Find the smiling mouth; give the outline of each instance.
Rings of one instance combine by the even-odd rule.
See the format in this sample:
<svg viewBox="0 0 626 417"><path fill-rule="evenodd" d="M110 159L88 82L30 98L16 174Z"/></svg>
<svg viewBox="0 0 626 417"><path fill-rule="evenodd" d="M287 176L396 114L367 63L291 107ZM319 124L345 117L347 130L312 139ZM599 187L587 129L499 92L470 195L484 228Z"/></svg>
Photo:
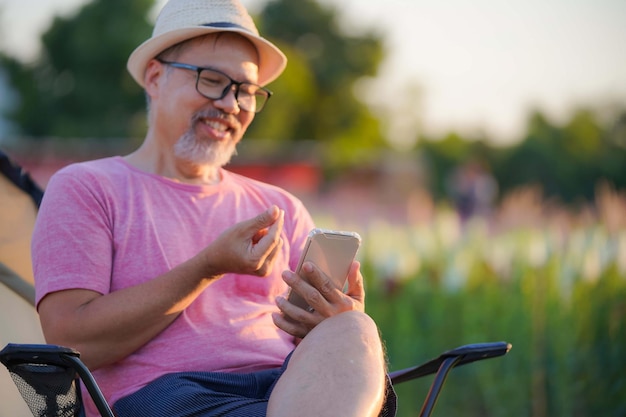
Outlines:
<svg viewBox="0 0 626 417"><path fill-rule="evenodd" d="M229 129L228 126L223 123L221 123L216 121L206 120L202 120L203 124L218 132L225 132Z"/></svg>
<svg viewBox="0 0 626 417"><path fill-rule="evenodd" d="M191 123L192 128L201 136L205 136L205 135L214 140L220 141L232 138L236 135L240 126L237 119L231 115L226 114L216 109L211 108L200 111L194 114Z"/></svg>
<svg viewBox="0 0 626 417"><path fill-rule="evenodd" d="M198 125L205 132L200 135L205 135L213 140L218 141L222 141L227 139L231 137L234 131L232 127L228 124L217 120L204 119L200 119Z"/></svg>

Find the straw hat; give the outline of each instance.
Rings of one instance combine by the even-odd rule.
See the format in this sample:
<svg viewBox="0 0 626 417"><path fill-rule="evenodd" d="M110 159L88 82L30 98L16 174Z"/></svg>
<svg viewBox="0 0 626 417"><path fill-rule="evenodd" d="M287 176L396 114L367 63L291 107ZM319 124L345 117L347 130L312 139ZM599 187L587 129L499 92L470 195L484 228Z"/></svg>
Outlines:
<svg viewBox="0 0 626 417"><path fill-rule="evenodd" d="M127 67L130 73L140 86L144 86L143 80L147 62L166 49L185 40L215 32L236 32L248 38L257 48L259 56L259 66L258 83L263 86L276 79L283 71L287 62L285 55L273 44L260 36L252 19L243 5L237 0L169 0L162 10L157 18L153 32L152 37L136 48L131 54L127 63Z"/></svg>

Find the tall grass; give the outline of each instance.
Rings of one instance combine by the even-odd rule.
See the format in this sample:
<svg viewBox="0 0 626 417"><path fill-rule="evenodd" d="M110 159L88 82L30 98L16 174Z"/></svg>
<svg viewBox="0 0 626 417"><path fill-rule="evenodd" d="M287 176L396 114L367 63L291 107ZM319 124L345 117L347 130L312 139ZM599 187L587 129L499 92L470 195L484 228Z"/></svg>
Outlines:
<svg viewBox="0 0 626 417"><path fill-rule="evenodd" d="M599 190L595 207L571 211L543 201L535 190L527 189L508 197L490 218L475 218L464 224L452 210L440 206L427 222L404 224L378 219L358 225L364 243L360 256L368 290L367 309L379 324L388 352L391 370L418 364L446 350L468 343L505 340L513 344L513 349L507 356L455 369L450 376L435 410L436 416L626 416L626 197L605 187ZM428 390L431 378L398 385L401 416L416 415ZM336 226L330 216L324 219L328 226Z"/></svg>

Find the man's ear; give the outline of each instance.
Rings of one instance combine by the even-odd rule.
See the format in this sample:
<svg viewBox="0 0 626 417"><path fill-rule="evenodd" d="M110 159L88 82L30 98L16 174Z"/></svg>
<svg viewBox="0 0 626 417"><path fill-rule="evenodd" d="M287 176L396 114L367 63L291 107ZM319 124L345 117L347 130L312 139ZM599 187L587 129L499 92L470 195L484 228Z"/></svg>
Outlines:
<svg viewBox="0 0 626 417"><path fill-rule="evenodd" d="M163 78L164 66L154 58L148 62L146 69L144 73L144 88L146 92L149 96L153 97L158 94L159 84Z"/></svg>

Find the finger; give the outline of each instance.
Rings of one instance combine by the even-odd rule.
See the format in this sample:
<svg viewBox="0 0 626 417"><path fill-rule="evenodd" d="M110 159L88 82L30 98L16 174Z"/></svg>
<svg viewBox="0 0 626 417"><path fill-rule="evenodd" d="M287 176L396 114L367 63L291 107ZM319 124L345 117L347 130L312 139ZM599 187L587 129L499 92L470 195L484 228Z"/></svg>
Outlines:
<svg viewBox="0 0 626 417"><path fill-rule="evenodd" d="M284 210L279 209L276 205L272 205L269 209L250 220L250 225L254 233L255 233L252 239L253 244L257 244L261 239L271 233L270 231L272 227L281 231L284 221Z"/></svg>
<svg viewBox="0 0 626 417"><path fill-rule="evenodd" d="M267 227L256 232L254 236L252 238L252 242L253 244L257 244L261 239L262 238L267 235L268 231Z"/></svg>
<svg viewBox="0 0 626 417"><path fill-rule="evenodd" d="M304 338L311 330L302 324L288 319L284 316L279 313L272 313L272 318L275 325L280 329L293 336L297 338Z"/></svg>
<svg viewBox="0 0 626 417"><path fill-rule="evenodd" d="M344 311L353 310L364 311L364 303L365 293L363 283L363 278L360 272L360 264L354 261L351 265L348 275L348 293L344 294L340 288L337 288L335 283L319 269L312 264L308 263L304 265L301 272L307 279L309 283L305 282L301 279L298 283L299 276L287 277L293 281L292 288L298 288L297 292L305 299L308 304L324 317L329 317Z"/></svg>
<svg viewBox="0 0 626 417"><path fill-rule="evenodd" d="M313 310L304 310L297 306L290 303L286 298L278 296L276 299L277 306L282 314L277 314L278 317L273 320L280 326L280 328L297 337L303 338L306 334L324 320L325 318L317 312Z"/></svg>
<svg viewBox="0 0 626 417"><path fill-rule="evenodd" d="M296 293L309 305L317 309L321 309L321 302L323 298L317 289L316 289L307 282L299 275L291 271L287 270L282 273L283 281ZM311 263L305 263L299 272L304 276L306 270L311 269ZM293 306L301 311L303 309L298 306Z"/></svg>
<svg viewBox="0 0 626 417"><path fill-rule="evenodd" d="M261 265L257 271L257 275L263 277L268 276L271 272L276 258L282 247L283 241L280 237L277 244L273 246L273 247L267 256L265 256Z"/></svg>
<svg viewBox="0 0 626 417"><path fill-rule="evenodd" d="M255 227L258 229L262 229L270 226L275 223L278 219L282 211L276 205L272 205L266 210L262 213L258 215L253 219Z"/></svg>
<svg viewBox="0 0 626 417"><path fill-rule="evenodd" d="M298 306L293 304L288 300L280 296L275 299L278 308L289 320L301 323L311 328L318 324L323 319L313 308L306 310Z"/></svg>
<svg viewBox="0 0 626 417"><path fill-rule="evenodd" d="M365 299L365 293L363 281L363 277L360 271L360 264L358 261L354 261L351 265L348 275L347 282L348 280L348 286L346 294L352 298L360 302L360 303L364 303Z"/></svg>
<svg viewBox="0 0 626 417"><path fill-rule="evenodd" d="M296 293L312 308L319 317L328 317L335 314L336 308L332 305L335 303L341 304L341 297L349 298L342 294L326 276L317 268L312 263L308 262L303 265L300 271L301 276L291 271L283 271L283 279L292 289ZM298 305L293 306L300 312L305 311ZM296 320L302 320L302 317L296 316ZM321 289L315 287L320 285Z"/></svg>
<svg viewBox="0 0 626 417"><path fill-rule="evenodd" d="M271 251L268 256L266 262L271 262L273 263L275 259L276 259L283 245L283 240L280 236L276 244Z"/></svg>
<svg viewBox="0 0 626 417"><path fill-rule="evenodd" d="M284 223L285 211L279 208L278 214L273 224L269 227L268 232L266 236L269 236L276 241L280 236L282 232Z"/></svg>
<svg viewBox="0 0 626 417"><path fill-rule="evenodd" d="M281 235L284 222L284 211L279 209L278 208L277 217L273 218L271 224L267 227L262 228L255 231L255 235L253 239L253 245L259 244L263 242L267 242L267 244L276 244ZM258 221L257 225L261 227L263 220L257 219L254 219ZM259 215L262 217L268 212Z"/></svg>
<svg viewBox="0 0 626 417"><path fill-rule="evenodd" d="M255 238L252 239L250 250L252 255L259 259L259 269L267 260L273 253L275 255L282 245L282 240L281 238L284 221L284 210L278 210L278 215L269 228L262 229L255 234ZM254 241L256 237L258 240ZM269 258L272 259L276 256Z"/></svg>
<svg viewBox="0 0 626 417"><path fill-rule="evenodd" d="M325 310L328 305L341 300L343 295L341 289L337 287L334 281L329 277L320 269L312 263L307 262L303 266L301 273L306 279L312 288L306 288L307 293L309 298L305 297L309 304L317 310Z"/></svg>
<svg viewBox="0 0 626 417"><path fill-rule="evenodd" d="M253 242L256 243L267 234L267 230L280 216L281 210L276 205L272 205L267 210L248 220L242 222L244 229L253 234Z"/></svg>

